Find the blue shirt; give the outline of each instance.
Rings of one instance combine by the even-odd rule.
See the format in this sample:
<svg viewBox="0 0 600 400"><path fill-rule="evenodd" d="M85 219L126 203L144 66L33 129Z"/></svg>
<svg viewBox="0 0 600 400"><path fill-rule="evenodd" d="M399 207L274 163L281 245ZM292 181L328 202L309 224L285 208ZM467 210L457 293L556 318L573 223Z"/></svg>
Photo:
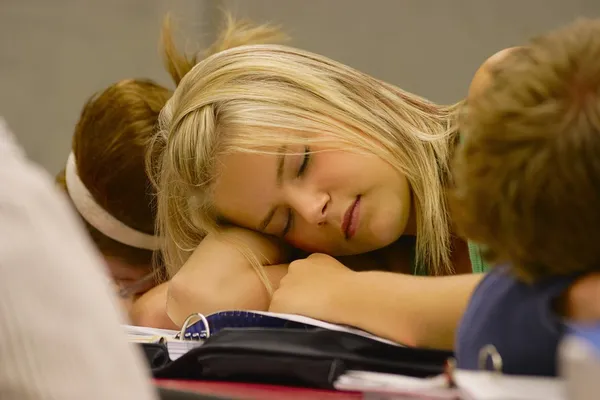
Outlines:
<svg viewBox="0 0 600 400"><path fill-rule="evenodd" d="M502 359L503 373L508 374L551 376L556 376L556 359L557 347L566 329L561 319L553 310L553 300L560 296L573 282L578 277L555 277L532 284L520 282L504 267L497 267L485 276L475 290L458 329L455 349L458 367L464 369L479 369L479 351L490 343L495 346ZM491 369L491 359L485 367Z"/></svg>

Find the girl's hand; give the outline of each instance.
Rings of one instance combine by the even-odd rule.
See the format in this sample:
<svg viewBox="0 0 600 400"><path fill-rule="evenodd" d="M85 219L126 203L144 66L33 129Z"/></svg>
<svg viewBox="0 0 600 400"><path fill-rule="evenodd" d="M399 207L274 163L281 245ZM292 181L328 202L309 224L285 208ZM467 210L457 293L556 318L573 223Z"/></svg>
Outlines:
<svg viewBox="0 0 600 400"><path fill-rule="evenodd" d="M348 316L352 311L353 293L352 289L357 273L349 269L334 258L324 254L312 254L308 258L295 261L289 265L288 272L281 281L279 287L274 293L268 311L282 313L297 314L330 322L343 324L348 322Z"/></svg>

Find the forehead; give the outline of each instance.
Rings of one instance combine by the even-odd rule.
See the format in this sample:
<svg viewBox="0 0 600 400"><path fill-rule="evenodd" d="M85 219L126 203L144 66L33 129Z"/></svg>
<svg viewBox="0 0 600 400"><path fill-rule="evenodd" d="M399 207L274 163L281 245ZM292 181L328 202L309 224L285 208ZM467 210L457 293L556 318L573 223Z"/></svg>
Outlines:
<svg viewBox="0 0 600 400"><path fill-rule="evenodd" d="M278 157L273 149L268 149L274 154L242 153L236 153L224 155L219 158L218 177L215 183L213 195L214 206L219 214L228 221L237 225L251 229L255 229L268 212L272 204L276 189L276 180Z"/></svg>

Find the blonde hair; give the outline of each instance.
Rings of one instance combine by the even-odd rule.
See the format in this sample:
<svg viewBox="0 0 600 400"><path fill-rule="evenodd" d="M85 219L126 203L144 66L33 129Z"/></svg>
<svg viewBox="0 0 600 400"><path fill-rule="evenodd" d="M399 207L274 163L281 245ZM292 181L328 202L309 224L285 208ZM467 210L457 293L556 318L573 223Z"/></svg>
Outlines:
<svg viewBox="0 0 600 400"><path fill-rule="evenodd" d="M600 267L600 251L597 242L600 231L600 160L600 54L600 19L578 21L533 40L529 45L510 52L496 67L489 84L469 102L460 121L464 136L457 150L453 171L456 185L452 201L456 224L465 236L485 246L489 261L497 263L510 262L517 275L525 280L596 270Z"/></svg>
<svg viewBox="0 0 600 400"><path fill-rule="evenodd" d="M148 234L154 234L155 228L154 194L145 169L145 159L148 143L155 129L160 111L172 94L171 90L152 81L141 79L129 79L120 81L93 95L85 105L75 129L72 145L79 177L96 202L118 220L135 229ZM225 14L224 26L215 42L204 52L207 56L227 48L237 45L283 41L286 37L278 28L262 25L256 25L247 20L235 21L230 14ZM103 254L119 258L133 265L150 265L154 256L160 258L159 253L132 247L109 238L84 220L87 229L96 245ZM161 40L161 51L165 65L176 85L195 64L197 57L180 53L174 44L170 17L164 18ZM64 169L56 178L57 183L68 193Z"/></svg>
<svg viewBox="0 0 600 400"><path fill-rule="evenodd" d="M262 152L258 147L271 146L275 149L286 144L307 144L332 140L354 150L378 155L409 179L415 201L418 229L416 261L434 275L452 271L450 260L450 231L445 192L448 176L448 164L456 136L453 120L456 106L439 106L325 57L277 44L239 47L219 53L199 63L186 75L159 116L159 130L153 144L155 151L149 162L155 184L159 187L157 202L157 229L168 239L163 245L163 252L170 275L175 273L206 234L219 232L221 226L211 203L211 190L215 179L217 158L227 152ZM265 277L257 265L259 275Z"/></svg>

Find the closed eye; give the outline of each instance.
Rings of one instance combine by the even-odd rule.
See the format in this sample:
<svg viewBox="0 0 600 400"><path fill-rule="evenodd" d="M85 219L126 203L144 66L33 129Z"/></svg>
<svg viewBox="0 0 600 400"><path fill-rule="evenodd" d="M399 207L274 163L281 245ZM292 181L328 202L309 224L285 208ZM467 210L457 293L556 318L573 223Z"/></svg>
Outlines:
<svg viewBox="0 0 600 400"><path fill-rule="evenodd" d="M293 225L293 221L294 217L293 213L291 209L288 209L288 215L286 224L282 232L281 237L285 237L289 232L291 229Z"/></svg>
<svg viewBox="0 0 600 400"><path fill-rule="evenodd" d="M307 146L305 146L305 150L303 160L297 174L298 177L302 176L305 172L310 160L311 153L310 152L310 148Z"/></svg>

